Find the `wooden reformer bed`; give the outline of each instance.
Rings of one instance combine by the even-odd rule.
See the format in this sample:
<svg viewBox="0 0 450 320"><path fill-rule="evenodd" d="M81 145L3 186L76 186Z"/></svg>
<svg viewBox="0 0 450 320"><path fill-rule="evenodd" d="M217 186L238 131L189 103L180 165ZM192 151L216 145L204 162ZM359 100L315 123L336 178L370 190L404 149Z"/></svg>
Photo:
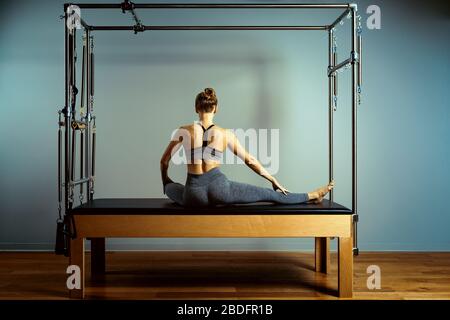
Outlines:
<svg viewBox="0 0 450 320"><path fill-rule="evenodd" d="M77 298L84 298L86 273L85 264L85 239L91 239L91 275L95 276L105 272L105 238L133 237L140 238L244 238L279 237L288 238L315 237L315 272L328 273L330 261L329 254L329 237L338 237L338 292L340 297L352 297L353 268L352 211L340 205L324 200L322 204L277 205L266 204L239 205L223 207L189 209L178 206L167 199L97 199L72 209L74 237L70 245L70 264L81 266L81 289L70 290L70 297Z"/></svg>

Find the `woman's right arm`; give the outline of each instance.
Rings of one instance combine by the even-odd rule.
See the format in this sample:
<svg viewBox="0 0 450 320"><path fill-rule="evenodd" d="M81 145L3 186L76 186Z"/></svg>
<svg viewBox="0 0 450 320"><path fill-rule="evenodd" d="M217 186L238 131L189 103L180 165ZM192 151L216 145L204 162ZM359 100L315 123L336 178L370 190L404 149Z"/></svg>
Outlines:
<svg viewBox="0 0 450 320"><path fill-rule="evenodd" d="M279 189L281 191L285 194L289 191L280 184L261 164L256 158L252 155L242 146L234 133L230 130L226 130L226 135L227 147L237 156L244 161L244 163L256 173L269 181L272 185L275 190Z"/></svg>
<svg viewBox="0 0 450 320"><path fill-rule="evenodd" d="M160 166L161 176L163 184L163 192L164 190L164 186L169 183L174 182L169 178L168 173L169 164L173 154L176 153L181 146L182 144L182 136L178 133L182 130L178 129L174 136L169 143L164 152L161 158L160 162Z"/></svg>

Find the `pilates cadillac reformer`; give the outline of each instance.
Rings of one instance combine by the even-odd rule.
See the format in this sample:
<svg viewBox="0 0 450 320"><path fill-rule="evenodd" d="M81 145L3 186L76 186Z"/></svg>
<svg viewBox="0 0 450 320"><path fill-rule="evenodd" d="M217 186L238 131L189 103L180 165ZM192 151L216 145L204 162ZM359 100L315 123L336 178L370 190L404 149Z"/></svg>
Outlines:
<svg viewBox="0 0 450 320"><path fill-rule="evenodd" d="M84 298L85 280L84 259L85 239L91 240L91 276L95 277L105 272L105 238L113 237L315 237L315 271L329 273L329 260L330 238L338 238L338 294L342 297L351 297L353 288L353 255L358 255L357 232L358 213L357 208L357 107L360 103L362 80L362 34L361 20L356 4L310 4L294 3L284 4L158 3L136 3L125 1L116 4L96 3L65 4L63 17L65 28L65 105L58 113L58 215L55 253L70 256L70 265L79 265L82 275L81 288L70 289L70 297ZM136 34L148 31L161 31L166 30L276 30L323 31L328 33L328 127L329 181L334 179L333 112L337 109L338 95L338 74L347 69L351 69L351 160L352 184L350 209L334 202L333 192L320 204L278 205L254 205L208 208L184 208L174 205L169 199L95 199L96 118L94 114L94 44L93 33L99 31L131 31ZM296 25L292 26L268 25L148 25L143 23L137 14L136 9L156 10L161 9L183 10L188 9L243 9L247 10L274 9L312 9L335 9L339 15L330 25ZM90 25L80 17L80 9L91 10L120 10L131 15L135 25ZM345 60L338 62L336 28L347 19L351 21L351 50ZM77 59L76 38L78 27L83 32L81 91L76 86L76 65Z"/></svg>

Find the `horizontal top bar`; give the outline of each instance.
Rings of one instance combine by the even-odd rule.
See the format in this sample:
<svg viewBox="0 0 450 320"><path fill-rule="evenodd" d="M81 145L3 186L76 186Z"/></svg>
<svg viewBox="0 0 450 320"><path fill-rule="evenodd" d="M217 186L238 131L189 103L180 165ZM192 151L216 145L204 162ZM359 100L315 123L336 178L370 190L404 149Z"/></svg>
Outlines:
<svg viewBox="0 0 450 320"><path fill-rule="evenodd" d="M133 8L152 9L295 9L293 8L302 9L346 9L351 7L350 3L344 4L305 4L307 3L274 4L265 3L259 4L250 4L228 3L150 3L135 3ZM121 7L120 3L109 4L105 3L65 3L66 6L70 4L76 5L81 9L120 9Z"/></svg>
<svg viewBox="0 0 450 320"><path fill-rule="evenodd" d="M144 30L328 30L328 26L208 26L203 26L143 26ZM134 26L90 26L89 29L94 31L97 30L134 30Z"/></svg>

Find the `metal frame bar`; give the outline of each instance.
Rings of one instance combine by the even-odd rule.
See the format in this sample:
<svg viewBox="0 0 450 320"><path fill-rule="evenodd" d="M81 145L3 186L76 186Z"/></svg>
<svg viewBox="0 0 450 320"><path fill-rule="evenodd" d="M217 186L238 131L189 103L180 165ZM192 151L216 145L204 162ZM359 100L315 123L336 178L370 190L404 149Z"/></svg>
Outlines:
<svg viewBox="0 0 450 320"><path fill-rule="evenodd" d="M334 165L333 161L334 157L333 149L334 145L333 117L334 93L334 75L332 76L329 75L328 79L329 101L328 121L329 129L328 127L329 133L329 181L332 181L334 178L334 170L333 165ZM329 58L328 56L329 64L329 68L332 68L334 65L334 61L333 36L334 32L332 28L328 32L328 44ZM329 197L330 201L334 201L334 190L330 190Z"/></svg>
<svg viewBox="0 0 450 320"><path fill-rule="evenodd" d="M349 58L330 68L328 72L328 76L330 76L334 74L335 72L349 64L351 64L353 60L352 58Z"/></svg>
<svg viewBox="0 0 450 320"><path fill-rule="evenodd" d="M85 104L84 98L86 93L85 89L86 85L86 45L83 39L82 61L81 70L82 68L81 91L80 104L80 108L85 110L84 106ZM84 129L80 131L80 174L79 179L84 179L84 151L85 153L84 146ZM82 202L84 190L84 185L80 183L80 190L79 188L80 196L80 202ZM87 123L80 120L77 124L78 127L82 126L86 127ZM80 111L80 117L81 115L81 110Z"/></svg>
<svg viewBox="0 0 450 320"><path fill-rule="evenodd" d="M147 9L347 9L351 7L351 4L310 4L306 3L302 4L264 4L240 4L236 3L232 4L222 3L135 3L133 8L138 9L138 8ZM116 3L112 4L102 3L73 3L81 9L120 9L122 4Z"/></svg>
<svg viewBox="0 0 450 320"><path fill-rule="evenodd" d="M350 13L351 9L350 8L346 10L329 26L330 28L331 29L332 29L338 24Z"/></svg>
<svg viewBox="0 0 450 320"><path fill-rule="evenodd" d="M69 132L67 129L67 124L70 123L68 114L69 112L69 92L68 88L69 84L68 77L68 66L69 60L68 55L69 51L68 47L69 35L68 27L65 27L65 46L64 50L65 54L65 72L64 70L65 78L65 105L63 110L64 118L64 123L66 127L64 129L64 169L65 167L64 174L64 184L68 185L69 181L68 168L69 151L68 153L67 147L69 143ZM68 211L68 189L64 187L64 202L65 210ZM67 15L65 14L64 22L65 26L66 26L68 19ZM64 10L66 14L66 6ZM62 183L60 180L59 182L61 185Z"/></svg>
<svg viewBox="0 0 450 320"><path fill-rule="evenodd" d="M357 62L355 58L358 56L357 51L357 10L356 6L351 8L352 14L352 41L351 46L352 68L352 211L354 215L353 232L353 243L354 253L358 255L357 236L357 223L358 219L357 202L357 103L358 105L357 98L358 93L357 90L357 81L358 75Z"/></svg>
<svg viewBox="0 0 450 320"><path fill-rule="evenodd" d="M161 26L142 26L143 30L326 30L329 28L326 26L203 26L199 25L195 26ZM90 26L90 30L97 31L111 31L115 30L120 31L134 31L136 26Z"/></svg>
<svg viewBox="0 0 450 320"><path fill-rule="evenodd" d="M86 30L85 36L86 38L87 58L86 71L87 79L86 84L87 88L86 103L86 131L85 135L86 143L86 149L85 174L87 178L91 176L91 128L92 104L92 78L91 80L92 73L91 68L92 70L92 41L91 34L90 30ZM92 195L91 184L90 179L87 183L86 194L86 198L88 201L92 200Z"/></svg>
<svg viewBox="0 0 450 320"><path fill-rule="evenodd" d="M328 101L329 165L329 179L333 180L334 173L333 112L334 100L337 94L337 76L336 71L351 63L352 75L352 204L352 211L354 215L353 235L354 243L354 253L358 255L357 238L357 114L358 95L362 80L361 53L362 49L361 36L357 32L357 6L353 4L260 4L188 3L155 3L145 4L139 3L132 6L133 18L138 24L139 20L133 9L346 9L336 20L329 25L321 26L272 26L262 25L258 26L232 25L219 26L203 25L165 25L151 26L141 25L142 30L317 30L328 31L329 53L328 83L329 97ZM65 205L66 213L72 209L72 203L69 192L69 188L76 184L87 184L86 192L88 201L93 200L93 181L95 158L92 124L93 88L93 63L91 31L110 31L115 30L136 31L136 26L98 26L90 25L80 18L84 30L87 44L86 49L86 126L84 134L84 155L85 159L84 176L77 181L71 180L71 174L74 164L71 160L71 151L69 147L72 141L70 133L72 120L76 120L74 110L70 110L72 89L75 83L74 73L75 65L74 57L75 43L75 33L71 33L65 27L65 92L64 125L65 135L64 139L65 191ZM333 46L333 35L335 26L350 13L352 18L350 58L338 64ZM95 3L73 3L81 9L122 9L121 4ZM70 4L66 2L64 6L66 26L68 18L66 13L67 8ZM330 192L330 200L333 201L333 192Z"/></svg>
<svg viewBox="0 0 450 320"><path fill-rule="evenodd" d="M89 29L90 27L80 16L80 22L82 26L86 29Z"/></svg>
<svg viewBox="0 0 450 320"><path fill-rule="evenodd" d="M71 140L71 122L72 118L71 101L72 86L73 60L73 47L72 49L73 36L70 31L66 27L65 34L65 86L66 90L65 95L66 104L64 109L65 133L65 149L64 147L65 154L64 158L65 168L65 204L66 210L70 210L72 208L72 204L70 196L70 189L66 188L70 184L71 172L71 154L70 150ZM67 24L67 14L65 21Z"/></svg>

